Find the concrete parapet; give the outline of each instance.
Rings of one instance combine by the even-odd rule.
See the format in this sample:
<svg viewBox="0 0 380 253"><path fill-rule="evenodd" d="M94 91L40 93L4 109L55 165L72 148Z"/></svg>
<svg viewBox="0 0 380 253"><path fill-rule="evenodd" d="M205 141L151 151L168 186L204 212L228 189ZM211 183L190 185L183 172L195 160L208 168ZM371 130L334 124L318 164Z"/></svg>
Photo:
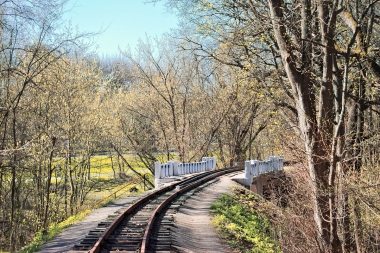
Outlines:
<svg viewBox="0 0 380 253"><path fill-rule="evenodd" d="M163 182L170 181L172 177L176 177L191 174L207 171L214 170L216 169L216 157L204 157L201 162L187 163L179 163L176 161L169 161L165 164L161 164L160 162L156 162L154 172L155 170L155 187L158 188Z"/></svg>
<svg viewBox="0 0 380 253"><path fill-rule="evenodd" d="M283 156L278 157L274 156L271 156L268 161L249 160L245 162L245 170L244 174L238 175L232 178L232 179L240 184L244 185L252 191L258 194L263 195L263 187L268 184L268 180L272 182L283 174L284 168Z"/></svg>

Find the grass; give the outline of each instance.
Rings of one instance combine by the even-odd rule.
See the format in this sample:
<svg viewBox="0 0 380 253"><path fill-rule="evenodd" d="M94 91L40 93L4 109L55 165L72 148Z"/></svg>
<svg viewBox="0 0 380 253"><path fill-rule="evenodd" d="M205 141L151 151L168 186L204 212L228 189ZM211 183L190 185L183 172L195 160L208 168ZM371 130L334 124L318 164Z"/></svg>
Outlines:
<svg viewBox="0 0 380 253"><path fill-rule="evenodd" d="M112 157L104 155L98 155L90 157L91 171L91 176L101 175L104 174L108 174L113 175L112 162L114 167L117 172L119 170L117 157ZM136 171L140 171L145 169L144 167L138 159L135 154L124 154L123 156L128 162ZM55 166L64 167L65 163L65 158L57 158L53 161ZM71 161L72 161L73 165L82 161L82 158L78 157L74 157ZM124 167L125 171L129 170L125 165Z"/></svg>
<svg viewBox="0 0 380 253"><path fill-rule="evenodd" d="M231 193L222 195L219 200L214 203L211 208L214 217L212 222L226 239L229 244L239 252L250 253L271 253L280 252L279 248L272 236L272 232L269 221L263 214L253 208L252 201L257 201L257 197L254 195L246 192L242 195L241 191L232 189Z"/></svg>

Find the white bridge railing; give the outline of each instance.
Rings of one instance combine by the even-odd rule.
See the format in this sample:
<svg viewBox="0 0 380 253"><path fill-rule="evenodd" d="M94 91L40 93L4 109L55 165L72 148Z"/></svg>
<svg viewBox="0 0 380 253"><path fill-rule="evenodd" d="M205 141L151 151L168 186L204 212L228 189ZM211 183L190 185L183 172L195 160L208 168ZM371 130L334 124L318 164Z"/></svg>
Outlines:
<svg viewBox="0 0 380 253"><path fill-rule="evenodd" d="M157 188L160 179L166 178L174 176L178 176L213 170L216 168L216 161L215 157L207 158L209 157L204 157L201 162L187 163L178 163L178 161L169 161L163 165L159 162L155 162L155 184Z"/></svg>
<svg viewBox="0 0 380 253"><path fill-rule="evenodd" d="M245 162L245 177L246 181L249 185L252 184L253 179L260 176L260 175L265 174L272 172L276 173L280 171L283 171L284 166L282 165L284 164L283 160L283 156L278 157L276 156L271 156L268 161L266 161L250 160Z"/></svg>

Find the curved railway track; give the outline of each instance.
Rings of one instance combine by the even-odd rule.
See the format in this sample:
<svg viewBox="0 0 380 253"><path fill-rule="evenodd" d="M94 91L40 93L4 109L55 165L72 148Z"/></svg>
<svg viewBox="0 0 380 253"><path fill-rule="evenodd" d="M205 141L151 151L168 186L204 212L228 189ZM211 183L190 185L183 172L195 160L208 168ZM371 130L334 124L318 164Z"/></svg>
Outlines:
<svg viewBox="0 0 380 253"><path fill-rule="evenodd" d="M86 252L95 253L99 252L124 253L141 252L139 253L154 252L171 252L172 239L170 230L173 225L173 220L172 216L192 192L202 185L205 186L214 179L222 175L240 170L242 169L235 167L233 168L223 169L201 173L148 194L141 198L124 210L115 215L109 216L106 221L99 223L97 228L90 231L86 238L74 246L72 252Z"/></svg>

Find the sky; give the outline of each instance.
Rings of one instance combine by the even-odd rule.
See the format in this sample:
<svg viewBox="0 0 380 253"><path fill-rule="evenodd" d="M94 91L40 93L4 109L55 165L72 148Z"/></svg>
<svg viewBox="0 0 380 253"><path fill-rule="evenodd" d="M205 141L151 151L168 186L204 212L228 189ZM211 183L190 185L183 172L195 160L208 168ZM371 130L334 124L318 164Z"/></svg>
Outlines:
<svg viewBox="0 0 380 253"><path fill-rule="evenodd" d="M129 45L132 51L138 43L139 38L145 39L147 35L151 37L160 37L163 33L168 32L172 29L177 27L177 19L174 14L168 13L162 3L151 4L144 4L145 0L69 0L67 7L68 11L64 16L64 20L71 20L73 26L77 27L82 32L97 32L101 30L106 30L93 39L98 48L91 48L98 52L99 56L114 56L119 54L118 46L125 51Z"/></svg>

